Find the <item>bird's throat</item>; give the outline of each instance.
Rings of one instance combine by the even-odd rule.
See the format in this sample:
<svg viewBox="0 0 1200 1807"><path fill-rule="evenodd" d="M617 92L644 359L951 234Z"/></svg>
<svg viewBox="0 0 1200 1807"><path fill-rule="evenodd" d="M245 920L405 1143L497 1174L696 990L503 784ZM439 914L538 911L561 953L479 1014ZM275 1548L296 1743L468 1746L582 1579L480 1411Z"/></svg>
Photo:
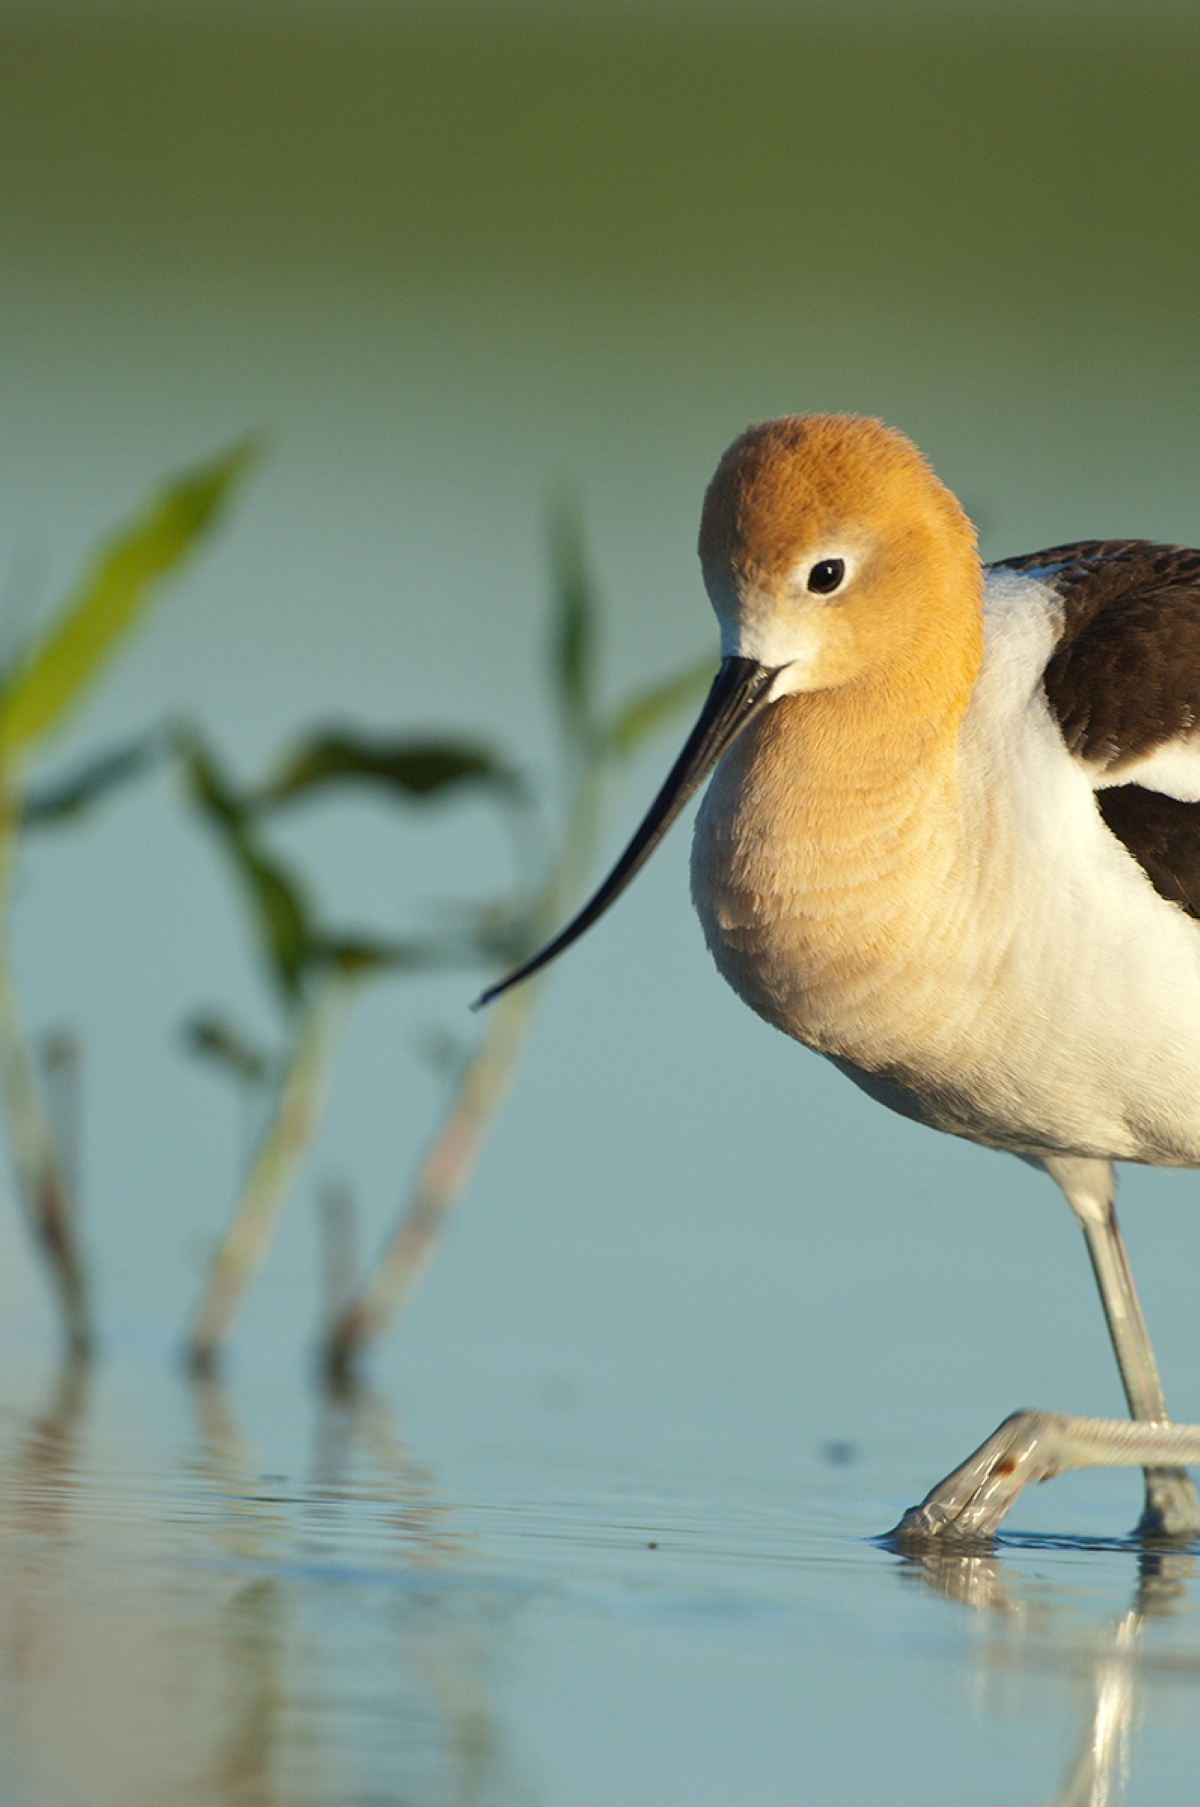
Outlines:
<svg viewBox="0 0 1200 1807"><path fill-rule="evenodd" d="M855 697L842 691L784 698L751 725L719 765L698 817L693 855L693 893L711 950L724 976L754 1009L807 1044L852 1060L880 1027L875 1004L884 982L904 1010L903 973L926 966L929 945L955 913L953 899L962 825L958 739L962 709L897 716L865 685Z"/></svg>

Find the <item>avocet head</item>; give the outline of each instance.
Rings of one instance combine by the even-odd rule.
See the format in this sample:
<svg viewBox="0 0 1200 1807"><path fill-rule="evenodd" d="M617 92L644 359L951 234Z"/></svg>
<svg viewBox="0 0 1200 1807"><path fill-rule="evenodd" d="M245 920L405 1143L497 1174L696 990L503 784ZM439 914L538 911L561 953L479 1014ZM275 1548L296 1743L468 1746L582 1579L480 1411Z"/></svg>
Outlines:
<svg viewBox="0 0 1200 1807"><path fill-rule="evenodd" d="M722 662L699 720L632 842L594 896L558 936L478 1001L486 1003L548 963L583 933L621 893L722 755L754 716L784 696L849 687L882 675L900 686L920 673L919 692L944 684L966 695L979 660L981 575L971 523L912 443L876 420L844 416L790 416L748 428L725 452L706 493L698 545L705 582L721 627Z"/></svg>
<svg viewBox="0 0 1200 1807"><path fill-rule="evenodd" d="M957 502L909 440L875 420L832 416L792 416L749 428L724 453L705 498L698 544L706 586L720 623L723 656L749 659L776 672L770 696L838 687L889 667L902 670L916 659L924 663L930 640L954 632L953 618L977 619L981 578L973 528Z"/></svg>

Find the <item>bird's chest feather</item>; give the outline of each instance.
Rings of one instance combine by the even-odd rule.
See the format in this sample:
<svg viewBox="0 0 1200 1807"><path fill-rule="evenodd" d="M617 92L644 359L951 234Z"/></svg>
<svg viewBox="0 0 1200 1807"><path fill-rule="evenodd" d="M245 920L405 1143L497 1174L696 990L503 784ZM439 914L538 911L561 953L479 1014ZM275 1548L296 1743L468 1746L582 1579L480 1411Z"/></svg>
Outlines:
<svg viewBox="0 0 1200 1807"><path fill-rule="evenodd" d="M956 760L952 746L916 771L911 761L837 758L804 721L811 705L787 700L775 706L737 743L718 768L697 819L693 856L693 893L707 939L721 972L753 1008L803 1043L847 1059L893 1056L897 1040L912 1041L929 1009L929 972L949 956L956 937Z"/></svg>
<svg viewBox="0 0 1200 1807"><path fill-rule="evenodd" d="M886 1103L937 1127L1026 1153L1048 1148L1136 1159L1200 1162L1200 933L1183 912L1163 901L1103 825L1086 779L1075 768L1037 698L1015 720L999 721L983 707L949 733L906 745L904 733L839 738L799 699L772 707L725 757L697 818L692 889L707 939L722 974L753 1009L796 1039L830 1056Z"/></svg>

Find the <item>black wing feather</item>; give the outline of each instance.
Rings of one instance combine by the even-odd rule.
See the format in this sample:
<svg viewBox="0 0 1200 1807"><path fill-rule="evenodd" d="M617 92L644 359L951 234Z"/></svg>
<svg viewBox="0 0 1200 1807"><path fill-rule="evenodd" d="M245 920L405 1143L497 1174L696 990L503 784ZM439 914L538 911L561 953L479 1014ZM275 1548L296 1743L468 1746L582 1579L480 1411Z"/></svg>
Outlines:
<svg viewBox="0 0 1200 1807"><path fill-rule="evenodd" d="M1056 590L1063 607L1063 631L1043 678L1047 700L1071 752L1104 774L1118 773L1167 742L1192 732L1200 718L1200 550L1129 540L1079 542L1000 562L1000 568L1041 577ZM1158 893L1200 920L1200 804L1180 801L1135 783L1099 789L1096 803L1107 826L1138 861Z"/></svg>

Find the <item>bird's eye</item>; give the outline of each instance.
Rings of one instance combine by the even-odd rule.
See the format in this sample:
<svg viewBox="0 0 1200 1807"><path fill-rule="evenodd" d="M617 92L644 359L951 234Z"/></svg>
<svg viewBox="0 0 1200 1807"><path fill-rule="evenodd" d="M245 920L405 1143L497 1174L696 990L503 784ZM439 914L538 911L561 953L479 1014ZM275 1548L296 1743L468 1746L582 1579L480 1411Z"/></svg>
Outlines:
<svg viewBox="0 0 1200 1807"><path fill-rule="evenodd" d="M807 582L808 591L820 595L828 595L837 590L843 580L845 572L845 561L837 557L820 561L813 566L808 575Z"/></svg>

